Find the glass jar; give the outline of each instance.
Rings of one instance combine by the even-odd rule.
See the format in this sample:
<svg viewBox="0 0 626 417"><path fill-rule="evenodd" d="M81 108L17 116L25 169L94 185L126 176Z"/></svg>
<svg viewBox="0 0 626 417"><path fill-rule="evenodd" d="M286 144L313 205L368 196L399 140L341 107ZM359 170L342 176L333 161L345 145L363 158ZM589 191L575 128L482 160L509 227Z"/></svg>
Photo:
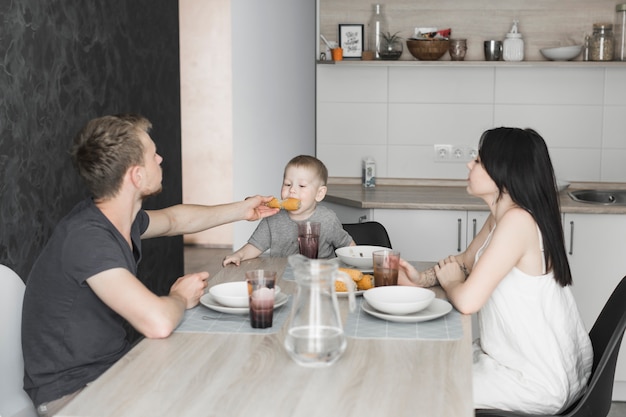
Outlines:
<svg viewBox="0 0 626 417"><path fill-rule="evenodd" d="M615 31L615 52L614 59L617 61L626 61L626 33L625 29L626 25L626 3L616 4Z"/></svg>
<svg viewBox="0 0 626 417"><path fill-rule="evenodd" d="M612 61L614 54L614 46L613 25L606 23L595 23L593 26L593 33L590 39L590 61Z"/></svg>

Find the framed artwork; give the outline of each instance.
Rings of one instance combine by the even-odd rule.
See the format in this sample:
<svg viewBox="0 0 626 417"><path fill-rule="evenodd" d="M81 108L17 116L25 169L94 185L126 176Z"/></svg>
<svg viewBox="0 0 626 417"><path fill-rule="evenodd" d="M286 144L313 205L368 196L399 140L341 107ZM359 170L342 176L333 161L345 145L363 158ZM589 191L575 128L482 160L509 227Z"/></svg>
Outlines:
<svg viewBox="0 0 626 417"><path fill-rule="evenodd" d="M339 45L343 50L343 58L361 58L364 44L364 24L339 24Z"/></svg>

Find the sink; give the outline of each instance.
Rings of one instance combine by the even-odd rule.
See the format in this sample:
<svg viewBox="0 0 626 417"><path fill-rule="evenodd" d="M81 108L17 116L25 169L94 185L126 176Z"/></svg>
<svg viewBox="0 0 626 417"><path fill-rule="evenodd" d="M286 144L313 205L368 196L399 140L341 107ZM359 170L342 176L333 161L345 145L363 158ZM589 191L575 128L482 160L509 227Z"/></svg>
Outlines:
<svg viewBox="0 0 626 417"><path fill-rule="evenodd" d="M585 190L580 190L572 191L568 193L573 200L578 202L602 205L613 205L626 206L626 190L597 190L587 189Z"/></svg>

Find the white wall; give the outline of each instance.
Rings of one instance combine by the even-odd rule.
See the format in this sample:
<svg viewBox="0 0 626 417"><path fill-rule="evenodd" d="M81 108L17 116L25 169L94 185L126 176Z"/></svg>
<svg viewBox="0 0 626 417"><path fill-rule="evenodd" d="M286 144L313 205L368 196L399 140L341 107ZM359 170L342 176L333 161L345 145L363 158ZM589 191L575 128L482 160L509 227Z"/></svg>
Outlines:
<svg viewBox="0 0 626 417"><path fill-rule="evenodd" d="M238 200L254 194L279 195L284 165L295 155L315 153L315 65L316 33L316 2L307 0L231 0L232 26L233 122L233 199ZM236 248L245 243L256 226L256 223L237 222L234 226L234 244Z"/></svg>
<svg viewBox="0 0 626 417"><path fill-rule="evenodd" d="M232 89L230 0L179 0L180 31L181 103L181 115L183 203L214 205L233 201L232 148ZM229 224L202 232L185 236L185 243L215 246L232 244L233 226Z"/></svg>

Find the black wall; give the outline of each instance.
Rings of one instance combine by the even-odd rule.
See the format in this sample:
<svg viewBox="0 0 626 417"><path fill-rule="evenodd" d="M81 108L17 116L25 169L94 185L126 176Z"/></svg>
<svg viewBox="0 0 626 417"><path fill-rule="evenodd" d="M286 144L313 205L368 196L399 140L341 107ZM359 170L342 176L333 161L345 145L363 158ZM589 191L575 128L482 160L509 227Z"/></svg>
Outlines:
<svg viewBox="0 0 626 417"><path fill-rule="evenodd" d="M25 280L34 261L58 220L79 200L88 195L72 166L68 153L73 136L89 119L107 114L134 112L143 114L153 122L152 136L164 160L164 193L145 202L144 208L158 208L182 202L180 128L178 2L170 0L0 0L0 262L13 269ZM183 273L182 237L144 240L144 255L139 275L156 292L165 293L174 279Z"/></svg>

